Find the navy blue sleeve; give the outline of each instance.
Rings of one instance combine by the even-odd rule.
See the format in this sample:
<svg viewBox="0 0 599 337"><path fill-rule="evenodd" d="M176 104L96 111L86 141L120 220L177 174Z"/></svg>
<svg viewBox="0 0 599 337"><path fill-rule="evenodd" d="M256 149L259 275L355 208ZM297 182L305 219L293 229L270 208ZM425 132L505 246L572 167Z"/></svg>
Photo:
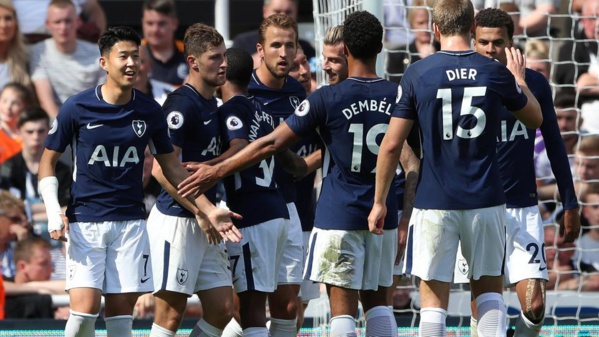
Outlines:
<svg viewBox="0 0 599 337"><path fill-rule="evenodd" d="M325 123L326 119L326 110L322 99L323 91L326 91L327 87L323 87L313 93L296 108L294 113L287 118L285 122L292 130L296 134L303 138L312 134L316 127Z"/></svg>
<svg viewBox="0 0 599 337"><path fill-rule="evenodd" d="M194 107L192 103L178 92L174 92L169 94L163 106L164 114L165 114L168 127L168 130L172 144L181 148L184 146L185 142L186 134L193 131L194 126L196 122Z"/></svg>
<svg viewBox="0 0 599 337"><path fill-rule="evenodd" d="M396 104L392 113L392 117L407 118L405 119L417 120L417 111L416 107L414 103L415 102L414 83L417 80L418 76L414 76L414 71L411 71L409 67L404 74L399 84L398 89L396 100Z"/></svg>
<svg viewBox="0 0 599 337"><path fill-rule="evenodd" d="M170 153L174 151L169 134L169 130L161 107L158 105L157 109L156 109L154 114L152 114L153 118L153 122L157 123L155 131L152 135L150 142L150 147L152 154L165 154Z"/></svg>
<svg viewBox="0 0 599 337"><path fill-rule="evenodd" d="M249 116L252 116L253 111L249 110L249 106L232 98L231 100L219 107L218 115L220 120L223 121L220 124L221 136L224 143L227 144L234 139L243 139L248 140L249 136Z"/></svg>
<svg viewBox="0 0 599 337"><path fill-rule="evenodd" d="M49 133L45 143L45 147L57 152L63 153L68 145L72 142L73 137L77 131L77 114L78 108L73 98L68 98L60 109L56 119L53 123L49 131Z"/></svg>

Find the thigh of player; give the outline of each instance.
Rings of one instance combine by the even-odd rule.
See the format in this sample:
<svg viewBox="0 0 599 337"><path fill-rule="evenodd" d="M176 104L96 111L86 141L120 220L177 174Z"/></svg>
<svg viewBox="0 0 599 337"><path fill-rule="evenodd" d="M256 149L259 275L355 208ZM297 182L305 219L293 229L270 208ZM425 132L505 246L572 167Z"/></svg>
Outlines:
<svg viewBox="0 0 599 337"><path fill-rule="evenodd" d="M70 224L67 235L66 250L66 264L67 268L66 283L66 290L74 288L94 288L103 290L104 286L106 266L106 245L105 241L106 235L110 227L108 223L104 222L76 222Z"/></svg>
<svg viewBox="0 0 599 337"><path fill-rule="evenodd" d="M303 237L301 223L297 209L294 203L288 203L287 206L290 218L287 238L283 252L282 259L278 273L278 284L302 284L302 273L304 260L303 245Z"/></svg>

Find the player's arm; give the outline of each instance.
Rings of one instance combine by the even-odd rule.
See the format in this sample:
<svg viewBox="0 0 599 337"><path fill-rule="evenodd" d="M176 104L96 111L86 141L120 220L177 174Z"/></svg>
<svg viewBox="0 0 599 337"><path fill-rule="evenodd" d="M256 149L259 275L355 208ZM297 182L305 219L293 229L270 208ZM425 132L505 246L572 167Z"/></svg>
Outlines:
<svg viewBox="0 0 599 337"><path fill-rule="evenodd" d="M304 157L299 156L294 152L290 150L280 152L276 156L285 171L293 175L297 180L313 172L322 166L322 149L317 149L316 151Z"/></svg>
<svg viewBox="0 0 599 337"><path fill-rule="evenodd" d="M530 128L536 128L540 126L543 120L540 106L537 100L528 87L525 80L525 59L519 50L512 47L505 49L507 58L507 67L514 76L518 84L527 98L527 104L521 109L516 111L512 111L512 114L526 126Z"/></svg>
<svg viewBox="0 0 599 337"><path fill-rule="evenodd" d="M243 148L249 144L248 139L236 138L230 141L228 145L228 149L219 156L215 158L203 162L203 164L208 165L214 165L219 163L232 156L243 149Z"/></svg>
<svg viewBox="0 0 599 337"><path fill-rule="evenodd" d="M386 201L390 187L393 181L404 143L415 121L402 118L392 117L378 153L376 171L376 180L374 200L374 205L368 218L369 230L376 234L383 234L384 219L386 214Z"/></svg>
<svg viewBox="0 0 599 337"><path fill-rule="evenodd" d="M49 80L45 78L41 78L33 80L35 91L41 106L48 114L52 118L56 118L58 113L59 109L54 100L54 92L51 84Z"/></svg>
<svg viewBox="0 0 599 337"><path fill-rule="evenodd" d="M404 196L402 214L399 224L398 233L398 250L395 264L399 264L403 256L404 251L407 239L407 234L409 222L413 210L417 183L418 181L420 165L420 160L405 140L400 157L400 162L405 174L406 178L404 190Z"/></svg>
<svg viewBox="0 0 599 337"><path fill-rule="evenodd" d="M291 145L300 140L299 136L293 132L291 128L284 122L283 122L271 133L254 141L237 153L231 157L214 166L197 165L197 171L177 186L180 194L186 197L198 193L202 193L216 184L221 179L229 175L245 169L269 157L278 152L285 150Z"/></svg>
<svg viewBox="0 0 599 337"><path fill-rule="evenodd" d="M178 196L175 199L185 207L190 206L189 204L195 204L196 208L194 213L198 218L199 221L209 221L223 237L233 242L239 242L241 235L231 221L231 217L242 218L238 214L222 208L218 208L213 204L202 194L195 198L195 200L187 195L187 202ZM163 154L155 154L154 156L162 170L161 172L171 185L172 190L168 193L176 192L172 186L176 186L189 176L188 172L182 167L174 152Z"/></svg>
<svg viewBox="0 0 599 337"><path fill-rule="evenodd" d="M39 163L38 176L39 181L38 186L39 191L45 205L48 222L48 230L52 239L57 240L66 241L65 233L67 233L69 224L67 219L64 215L58 200L58 182L55 170L56 164L62 153L45 148Z"/></svg>

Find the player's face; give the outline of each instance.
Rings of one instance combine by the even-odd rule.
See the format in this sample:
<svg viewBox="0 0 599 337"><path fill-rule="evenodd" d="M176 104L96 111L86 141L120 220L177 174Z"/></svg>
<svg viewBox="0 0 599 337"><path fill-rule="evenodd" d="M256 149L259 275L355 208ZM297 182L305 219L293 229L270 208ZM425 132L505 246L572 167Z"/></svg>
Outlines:
<svg viewBox="0 0 599 337"><path fill-rule="evenodd" d="M226 80L226 57L225 59L226 48L224 44L222 44L216 47L212 47L203 53L198 57L196 59L198 67L198 73L204 82L214 87L216 87L224 84Z"/></svg>
<svg viewBox="0 0 599 337"><path fill-rule="evenodd" d="M417 41L421 43L431 43L432 34L429 27L429 17L428 10L424 9L417 9L413 16L412 20L410 23L411 27L414 31L414 36Z"/></svg>
<svg viewBox="0 0 599 337"><path fill-rule="evenodd" d="M595 154L589 154L578 152L574 157L574 162L575 176L579 181L586 182L593 180L599 180L599 153Z"/></svg>
<svg viewBox="0 0 599 337"><path fill-rule="evenodd" d="M311 92L311 74L310 65L302 49L298 49L298 51L289 75L293 77L299 81L305 89L307 93Z"/></svg>
<svg viewBox="0 0 599 337"><path fill-rule="evenodd" d="M47 121L43 120L36 121L32 121L24 123L19 129L19 134L22 140L23 144L23 148L29 149L29 151L36 153L40 153L44 148L44 143L48 135L49 128Z"/></svg>
<svg viewBox="0 0 599 337"><path fill-rule="evenodd" d="M566 147L575 145L578 139L578 136L575 132L579 129L578 127L580 124L578 120L578 114L575 108L567 109L556 108L557 121L562 138L563 142L565 143Z"/></svg>
<svg viewBox="0 0 599 337"><path fill-rule="evenodd" d="M344 80L348 77L348 71L347 58L344 52L344 43L340 43L335 45L323 45L323 59L324 57L323 69L326 73L328 77L329 84L336 84Z"/></svg>
<svg viewBox="0 0 599 337"><path fill-rule="evenodd" d="M263 45L259 44L257 46L258 55L263 59L263 64L269 71L274 78L283 78L288 75L296 55L296 35L294 30L290 28L284 28L273 26L266 28Z"/></svg>
<svg viewBox="0 0 599 337"><path fill-rule="evenodd" d="M588 221L590 226L595 226L599 225L599 194L587 194L586 199L585 205L583 207L583 215Z"/></svg>
<svg viewBox="0 0 599 337"><path fill-rule="evenodd" d="M550 78L550 64L546 61L540 59L536 57L527 57L526 60L526 67L533 70L540 72L545 78L549 80Z"/></svg>
<svg viewBox="0 0 599 337"><path fill-rule="evenodd" d="M23 99L19 93L15 89L8 88L4 90L0 96L0 121L13 127L16 126L17 121L18 117L25 108L25 103Z"/></svg>
<svg viewBox="0 0 599 337"><path fill-rule="evenodd" d="M0 42L7 42L11 41L14 37L16 32L16 19L12 11L4 7L0 7Z"/></svg>
<svg viewBox="0 0 599 337"><path fill-rule="evenodd" d="M481 26L477 27L476 26L474 44L475 50L480 54L497 60L503 64L507 64L507 60L505 52L505 49L512 46L512 42L508 37L506 28L479 27Z"/></svg>
<svg viewBox="0 0 599 337"><path fill-rule="evenodd" d="M45 281L50 280L51 274L53 269L50 252L47 248L35 247L29 262L24 262L23 268L22 272L25 274L27 281Z"/></svg>
<svg viewBox="0 0 599 337"><path fill-rule="evenodd" d="M266 18L274 14L283 14L291 17L295 19L297 16L297 10L296 6L292 0L271 0L269 5L263 7L263 17Z"/></svg>
<svg viewBox="0 0 599 337"><path fill-rule="evenodd" d="M51 34L53 39L59 44L63 44L75 41L77 37L77 30L80 23L74 6L67 6L64 8L60 8L56 6L48 6L46 25Z"/></svg>
<svg viewBox="0 0 599 337"><path fill-rule="evenodd" d="M174 35L178 25L178 20L174 18L154 10L144 10L142 20L142 28L144 36L148 44L151 46L165 47L173 43Z"/></svg>
<svg viewBox="0 0 599 337"><path fill-rule="evenodd" d="M596 16L599 16L599 1L592 1L587 1L583 7L583 9L581 21L583 25L583 29L586 37L590 39L599 39L599 21Z"/></svg>
<svg viewBox="0 0 599 337"><path fill-rule="evenodd" d="M107 71L107 83L111 82L119 87L123 89L132 88L136 82L140 67L139 52L139 48L136 43L129 41L118 41L111 49L108 55L100 58L101 67Z"/></svg>

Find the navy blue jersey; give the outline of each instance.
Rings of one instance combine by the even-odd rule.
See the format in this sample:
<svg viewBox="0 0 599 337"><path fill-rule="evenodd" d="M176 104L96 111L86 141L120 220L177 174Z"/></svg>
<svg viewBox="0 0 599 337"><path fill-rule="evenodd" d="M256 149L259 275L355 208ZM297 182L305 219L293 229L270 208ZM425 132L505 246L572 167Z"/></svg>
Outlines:
<svg viewBox="0 0 599 337"><path fill-rule="evenodd" d="M168 95L163 107L170 134L172 144L181 149L180 158L182 162L203 162L219 156L221 150L220 131L217 110L217 102L215 98L205 99L190 85L186 83ZM174 200L163 188L156 200L156 206L161 213L172 216L193 218L194 214L186 209ZM212 188L203 194L212 202L216 202L216 188Z"/></svg>
<svg viewBox="0 0 599 337"><path fill-rule="evenodd" d="M280 89L276 89L270 88L261 82L258 77L254 69L250 83L248 86L248 91L255 99L261 103L264 111L272 116L276 127L283 121L292 114L306 96L305 90L298 81L290 76L286 77L284 86ZM275 178L287 203L296 202L297 198L295 182L293 176L284 171L280 164L275 170ZM303 141L290 147L291 150L296 152L304 145L309 148L310 144Z"/></svg>
<svg viewBox="0 0 599 337"><path fill-rule="evenodd" d="M512 111L520 110L526 105L527 99L517 84L514 77L505 66L496 61L471 51L463 52L446 52L442 51L410 65L401 81L393 116L418 121L421 133L422 149L421 167L415 202L415 207L422 209L440 209L451 210L484 208L504 204L505 200L496 157L498 126L503 105Z"/></svg>
<svg viewBox="0 0 599 337"><path fill-rule="evenodd" d="M145 148L149 145L153 154L165 154L173 151L161 107L151 98L134 89L131 101L123 105L113 105L102 100L101 85L82 92L68 99L61 108L45 144L46 148L63 153L67 145L71 145L74 157L74 171L70 202L66 214L70 222L94 222L145 219L144 195L142 182L144 155Z"/></svg>
<svg viewBox="0 0 599 337"><path fill-rule="evenodd" d="M227 206L233 211L243 215L243 219L233 219L235 225L239 228L255 225L279 218L289 219L286 203L273 178L275 163L274 157L270 157L255 165L225 178L224 182L227 198ZM244 96L235 96L220 107L218 111L219 116L225 121L221 123L224 147L228 147L229 142L234 139L245 139L251 142L272 132L274 128L274 122L272 116L262 111L259 103Z"/></svg>
<svg viewBox="0 0 599 337"><path fill-rule="evenodd" d="M498 140L497 149L499 167L507 202L507 208L523 208L537 205L536 178L533 159L536 130L527 128L511 114L505 107L501 113L501 122ZM548 82L542 74L533 70L526 69L526 81L531 91L540 103L543 119L540 129L546 144L547 153L551 161L552 168L557 180L559 190L565 209L571 209L578 206L568 159L563 142L562 142L552 98L552 92Z"/></svg>
<svg viewBox="0 0 599 337"><path fill-rule="evenodd" d="M374 196L376 162L380 144L388 126L397 91L397 84L381 79L349 78L339 84L320 88L309 96L285 122L299 137L317 130L326 149L323 165L323 172L327 173L323 181L321 194L316 211L315 226L319 228L351 230L368 230L367 218L371 210ZM385 222L385 229L397 228L397 199L393 185L387 200L388 213Z"/></svg>

